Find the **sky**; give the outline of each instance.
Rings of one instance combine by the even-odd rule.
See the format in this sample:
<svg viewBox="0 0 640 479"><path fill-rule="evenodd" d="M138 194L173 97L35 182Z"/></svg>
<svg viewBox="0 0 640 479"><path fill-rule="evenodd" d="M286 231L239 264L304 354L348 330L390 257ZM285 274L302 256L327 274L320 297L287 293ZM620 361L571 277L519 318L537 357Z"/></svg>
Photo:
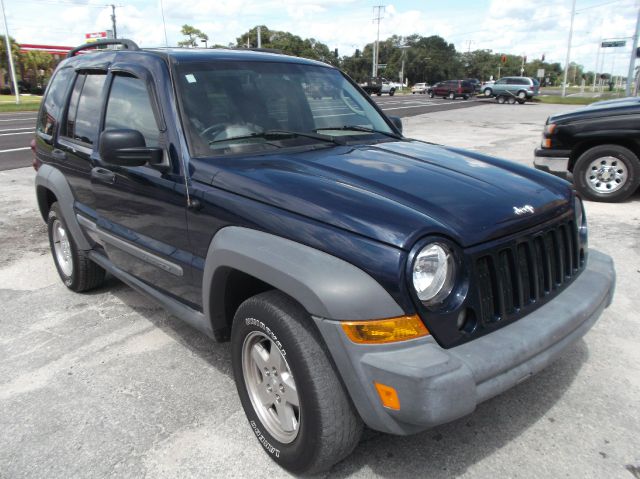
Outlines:
<svg viewBox="0 0 640 479"><path fill-rule="evenodd" d="M572 0L459 0L439 1L395 0L364 1L350 0L284 0L276 1L224 0L4 0L9 32L20 43L30 43L75 46L84 42L84 34L111 28L111 8L104 2L113 1L116 6L118 36L134 39L142 47L165 46L165 31L162 18L163 11L166 28L166 42L173 46L181 39L180 28L185 23L199 28L209 36L210 43L227 44L235 41L236 37L258 24L266 25L271 29L289 31L304 38L312 37L327 44L331 49L338 48L340 55L350 54L375 39L377 25L373 21L373 6L385 4L385 8L380 25L380 38L384 39L394 34L405 36L415 33L425 36L437 34L454 44L459 51L489 49L495 52L527 56L529 60L545 55L546 61L565 63L570 25ZM594 70L600 38L627 38L627 47L603 49L597 70L626 76L640 0L576 0L576 12L570 60L583 65L588 70Z"/></svg>

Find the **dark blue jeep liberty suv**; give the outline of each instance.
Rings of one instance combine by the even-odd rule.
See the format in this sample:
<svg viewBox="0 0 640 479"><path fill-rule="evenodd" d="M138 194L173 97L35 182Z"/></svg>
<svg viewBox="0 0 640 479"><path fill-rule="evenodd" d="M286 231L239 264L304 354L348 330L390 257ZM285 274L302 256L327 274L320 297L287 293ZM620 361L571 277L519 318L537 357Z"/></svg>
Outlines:
<svg viewBox="0 0 640 479"><path fill-rule="evenodd" d="M174 314L215 340L232 342L232 361L238 392L251 429L272 459L295 474L321 472L348 455L358 442L364 426L391 434L411 434L471 413L477 404L510 388L545 367L589 330L613 298L615 274L611 258L587 247L587 225L582 204L568 182L534 169L469 151L404 138L398 118L388 118L354 82L337 69L318 62L260 51L221 49L140 49L130 40L116 40L117 47L89 53L87 44L76 49L57 68L39 112L35 143L36 189L39 208L46 223L55 265L66 287L79 292L100 286L107 272L158 301Z"/></svg>

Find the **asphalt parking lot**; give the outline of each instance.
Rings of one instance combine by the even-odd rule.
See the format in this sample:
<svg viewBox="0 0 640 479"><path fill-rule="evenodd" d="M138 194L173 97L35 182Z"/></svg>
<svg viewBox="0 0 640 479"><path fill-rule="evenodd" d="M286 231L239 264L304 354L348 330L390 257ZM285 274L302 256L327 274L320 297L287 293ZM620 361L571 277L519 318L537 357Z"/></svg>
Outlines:
<svg viewBox="0 0 640 479"><path fill-rule="evenodd" d="M288 477L266 456L245 420L233 383L228 344L215 344L113 278L104 287L87 294L72 294L59 281L50 256L45 228L36 207L31 167L0 171L0 305L0 478L139 477L162 478L189 477ZM618 275L616 298L592 330L549 368L506 393L484 403L470 416L414 436L396 437L368 431L352 456L334 467L325 477L532 478L640 478L640 331L638 315L640 308L640 194L621 204L586 203L591 246L614 256ZM463 110L432 111L404 118L406 136L470 148L532 165L532 150L538 142L546 116L572 107L545 105L485 105ZM412 106L392 103L397 97L381 97L388 109Z"/></svg>

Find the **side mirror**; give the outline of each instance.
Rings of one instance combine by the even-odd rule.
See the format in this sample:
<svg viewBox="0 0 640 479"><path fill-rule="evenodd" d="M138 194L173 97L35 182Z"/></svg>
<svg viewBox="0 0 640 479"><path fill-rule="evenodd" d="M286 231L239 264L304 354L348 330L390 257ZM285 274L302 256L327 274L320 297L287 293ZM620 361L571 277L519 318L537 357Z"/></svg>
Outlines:
<svg viewBox="0 0 640 479"><path fill-rule="evenodd" d="M141 166L146 164L155 165L161 164L163 160L163 152L161 148L153 147L147 147L143 136L139 131L131 129L114 129L104 131L100 136L100 142L99 151L102 161L108 164L128 167Z"/></svg>
<svg viewBox="0 0 640 479"><path fill-rule="evenodd" d="M392 123L399 131L401 134L403 131L403 127L401 118L396 116L389 116L389 119Z"/></svg>

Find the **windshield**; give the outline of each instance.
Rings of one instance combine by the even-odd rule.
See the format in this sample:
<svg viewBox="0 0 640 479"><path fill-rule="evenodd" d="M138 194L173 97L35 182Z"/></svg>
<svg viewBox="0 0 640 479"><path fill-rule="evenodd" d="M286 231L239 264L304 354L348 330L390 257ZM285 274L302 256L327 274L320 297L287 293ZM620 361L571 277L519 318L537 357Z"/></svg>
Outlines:
<svg viewBox="0 0 640 479"><path fill-rule="evenodd" d="M394 134L384 119L338 70L326 67L291 63L228 61L182 63L178 65L176 78L183 114L183 123L187 132L192 155L198 157L271 151L277 148L341 144L347 139L368 141L387 139Z"/></svg>

